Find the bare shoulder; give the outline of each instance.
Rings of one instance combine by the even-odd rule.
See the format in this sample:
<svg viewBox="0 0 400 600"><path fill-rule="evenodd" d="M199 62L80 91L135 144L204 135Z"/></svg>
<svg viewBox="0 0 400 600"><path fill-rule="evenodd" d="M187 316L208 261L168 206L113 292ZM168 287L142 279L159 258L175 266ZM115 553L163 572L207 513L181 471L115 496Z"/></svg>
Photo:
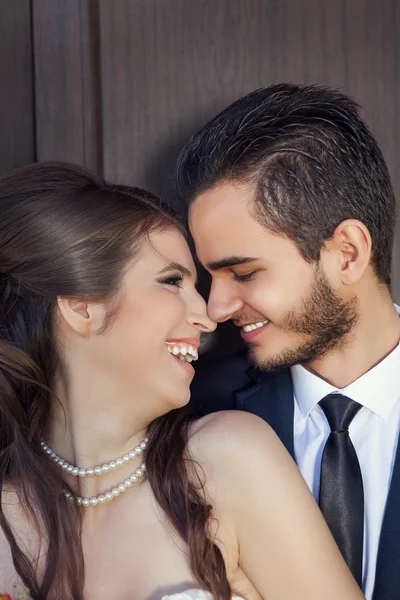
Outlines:
<svg viewBox="0 0 400 600"><path fill-rule="evenodd" d="M271 427L263 420L254 414L238 410L227 410L225 411L220 411L209 414L193 422L191 429L191 433L190 438L199 441L206 436L211 439L215 437L217 441L220 439L221 434L232 439L239 437L258 435L266 436L275 435Z"/></svg>
<svg viewBox="0 0 400 600"><path fill-rule="evenodd" d="M241 411L221 411L206 416L193 423L190 431L188 448L190 456L202 463L214 464L228 466L230 463L240 465L245 461L260 462L265 465L278 459L282 456L286 458L287 453L274 431L266 422L256 415Z"/></svg>
<svg viewBox="0 0 400 600"><path fill-rule="evenodd" d="M238 411L222 411L207 416L194 423L189 436L188 453L192 460L194 481L201 484L219 522L229 526L231 534L230 539L234 538L243 527L243 508L249 501L260 521L265 520L266 526L270 524L265 515L276 514L278 509L284 512L285 500L293 493L306 494L309 501L309 492L293 460L271 427L259 417L249 413Z"/></svg>

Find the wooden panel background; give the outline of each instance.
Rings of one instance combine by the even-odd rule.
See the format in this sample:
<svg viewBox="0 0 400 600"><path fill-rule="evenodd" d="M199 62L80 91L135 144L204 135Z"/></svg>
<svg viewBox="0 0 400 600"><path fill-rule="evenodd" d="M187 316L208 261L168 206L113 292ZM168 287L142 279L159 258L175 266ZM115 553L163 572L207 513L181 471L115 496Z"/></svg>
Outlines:
<svg viewBox="0 0 400 600"><path fill-rule="evenodd" d="M398 198L400 191L399 159L400 155L399 114L400 98L400 4L398 0L216 0L147 0L133 2L129 0L100 0L100 23L103 147L104 172L107 177L149 187L158 192L169 193L168 180L179 150L192 133L231 101L256 88L283 81L310 84L317 83L341 88L363 106L363 115L379 142L389 166ZM394 269L394 296L400 301L400 232L396 238Z"/></svg>
<svg viewBox="0 0 400 600"><path fill-rule="evenodd" d="M0 113L2 119L0 157L0 173L34 160L60 159L84 164L112 180L146 187L173 200L170 179L178 152L193 132L233 100L256 88L283 81L338 87L355 98L363 107L363 116L379 142L389 166L398 199L400 195L400 137L399 133L400 81L400 1L395 0L32 0L0 0ZM398 227L394 255L394 298L400 303L400 231Z"/></svg>
<svg viewBox="0 0 400 600"><path fill-rule="evenodd" d="M32 50L31 10L30 0L0 0L0 174L22 165L35 161L33 85L32 67L33 63Z"/></svg>
<svg viewBox="0 0 400 600"><path fill-rule="evenodd" d="M98 56L99 51L97 19L97 2L90 0L35 0L32 5L33 17L36 135L37 160L64 160L86 165L100 173L102 169L100 103L101 99L99 82L100 78Z"/></svg>

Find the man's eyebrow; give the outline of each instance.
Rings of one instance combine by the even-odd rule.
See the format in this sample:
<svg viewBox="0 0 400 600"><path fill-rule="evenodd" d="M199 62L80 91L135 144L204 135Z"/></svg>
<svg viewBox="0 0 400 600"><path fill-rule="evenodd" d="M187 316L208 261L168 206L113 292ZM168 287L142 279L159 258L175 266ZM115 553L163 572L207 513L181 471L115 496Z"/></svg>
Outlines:
<svg viewBox="0 0 400 600"><path fill-rule="evenodd" d="M250 264L256 261L258 258L251 257L229 256L219 260L210 262L206 264L206 268L210 271L217 271L226 268L234 266Z"/></svg>
<svg viewBox="0 0 400 600"><path fill-rule="evenodd" d="M177 271L186 277L195 279L195 275L188 269L182 265L178 263L174 262L170 262L161 270L157 273L157 275L161 275L168 272L173 271Z"/></svg>

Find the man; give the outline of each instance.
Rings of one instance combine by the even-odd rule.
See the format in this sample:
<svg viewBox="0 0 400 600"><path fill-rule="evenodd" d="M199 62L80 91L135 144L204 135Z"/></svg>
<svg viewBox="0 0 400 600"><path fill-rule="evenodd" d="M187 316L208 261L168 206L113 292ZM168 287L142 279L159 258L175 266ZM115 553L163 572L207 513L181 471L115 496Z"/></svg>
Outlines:
<svg viewBox="0 0 400 600"><path fill-rule="evenodd" d="M248 345L252 368L243 355L209 364L193 383L193 400L211 410L238 408L257 414L270 423L296 461L314 495L347 562L368 600L393 600L400 597L400 451L398 444L400 413L400 321L390 295L390 274L395 218L395 201L387 167L375 140L359 116L357 104L343 94L324 88L281 84L258 90L232 104L192 138L178 160L177 185L180 196L189 203L189 222L199 260L213 277L208 305L210 317L219 323L231 319Z"/></svg>

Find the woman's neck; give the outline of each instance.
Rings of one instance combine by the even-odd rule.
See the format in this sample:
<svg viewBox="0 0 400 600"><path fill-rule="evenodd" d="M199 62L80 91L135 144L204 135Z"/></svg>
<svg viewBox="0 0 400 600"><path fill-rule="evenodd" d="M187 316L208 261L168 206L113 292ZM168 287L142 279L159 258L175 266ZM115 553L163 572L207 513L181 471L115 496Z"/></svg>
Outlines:
<svg viewBox="0 0 400 600"><path fill-rule="evenodd" d="M130 392L129 397L120 390L109 397L106 389L91 385L87 386L75 380L66 384L64 378L59 378L54 387L55 397L43 440L56 455L71 465L81 469L94 468L117 460L139 446L146 436L148 422L134 414L135 404L132 399L134 395ZM77 477L63 470L62 475L72 488L76 495L89 498L104 493L121 483L133 473L143 463L143 453L139 453L129 461L100 475Z"/></svg>

